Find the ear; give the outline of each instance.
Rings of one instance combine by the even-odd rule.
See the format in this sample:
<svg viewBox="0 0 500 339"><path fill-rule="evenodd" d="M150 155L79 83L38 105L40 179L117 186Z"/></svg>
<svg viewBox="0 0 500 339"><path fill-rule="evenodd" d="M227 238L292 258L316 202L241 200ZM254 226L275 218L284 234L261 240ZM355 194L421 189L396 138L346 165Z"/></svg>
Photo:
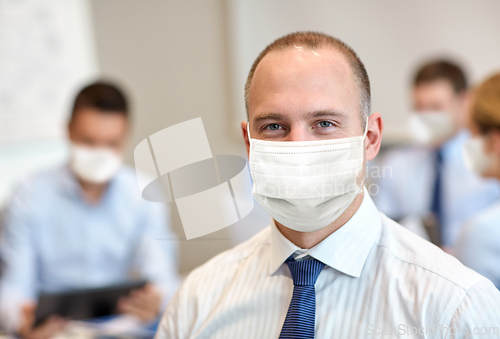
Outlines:
<svg viewBox="0 0 500 339"><path fill-rule="evenodd" d="M73 130L74 126L73 121L69 121L67 127L67 135L70 140L74 139L73 138Z"/></svg>
<svg viewBox="0 0 500 339"><path fill-rule="evenodd" d="M247 152L247 157L249 158L250 143L247 129L249 128L248 123L247 121L243 121L241 122L241 126L243 137L244 139Z"/></svg>
<svg viewBox="0 0 500 339"><path fill-rule="evenodd" d="M490 132L490 148L493 153L496 157L500 157L500 130L495 129Z"/></svg>
<svg viewBox="0 0 500 339"><path fill-rule="evenodd" d="M368 124L366 137L365 141L366 161L373 160L378 153L380 149L382 137L383 125L383 121L380 113L373 113L369 118L367 124Z"/></svg>

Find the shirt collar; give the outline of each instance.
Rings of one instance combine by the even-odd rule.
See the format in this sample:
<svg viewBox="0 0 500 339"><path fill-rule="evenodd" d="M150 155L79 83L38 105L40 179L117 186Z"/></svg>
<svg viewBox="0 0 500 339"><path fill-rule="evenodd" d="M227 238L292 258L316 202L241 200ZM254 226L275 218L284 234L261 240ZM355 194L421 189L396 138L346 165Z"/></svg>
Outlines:
<svg viewBox="0 0 500 339"><path fill-rule="evenodd" d="M271 225L271 246L270 267L269 274L271 275L275 273L289 256L298 251L302 256L309 255L331 267L350 276L359 277L373 244L379 235L381 228L381 217L365 187L363 200L360 206L351 219L337 230L311 249L305 250L295 245L280 232L273 221Z"/></svg>
<svg viewBox="0 0 500 339"><path fill-rule="evenodd" d="M455 135L448 140L443 143L439 148L445 153L456 152L454 151L458 149L461 153L462 144L469 138L470 138L470 133L467 129L463 129L458 131Z"/></svg>
<svg viewBox="0 0 500 339"><path fill-rule="evenodd" d="M68 163L67 163L60 168L60 174L61 184L64 190L70 197L84 201L85 201L83 194L84 194L81 185L76 176L71 169ZM99 204L108 196L111 194L118 184L117 183L122 172L121 168L115 175L108 183L108 184Z"/></svg>

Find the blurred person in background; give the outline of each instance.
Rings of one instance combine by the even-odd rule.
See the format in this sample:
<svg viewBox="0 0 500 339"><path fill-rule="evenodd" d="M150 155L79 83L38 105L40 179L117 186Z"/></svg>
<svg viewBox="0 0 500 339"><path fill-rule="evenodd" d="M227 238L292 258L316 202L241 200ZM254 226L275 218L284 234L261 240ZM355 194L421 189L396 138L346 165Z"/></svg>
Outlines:
<svg viewBox="0 0 500 339"><path fill-rule="evenodd" d="M161 308L174 293L178 285L177 266L177 252L172 241L162 241L158 239L173 238L168 225L167 212L163 204L148 202L141 197L134 171L122 162L130 125L127 101L120 89L110 84L98 82L85 87L76 97L68 127L71 149L69 162L64 166L43 172L28 180L17 190L5 214L5 228L0 247L0 255L5 262L3 274L0 281L0 318L6 328L28 338L49 338L64 327L66 322L62 319L54 316L34 329L33 325L37 299L41 292L50 293L116 285L137 280L146 280L148 284L120 300L117 306L120 312L134 315L144 321L155 319Z"/></svg>
<svg viewBox="0 0 500 339"><path fill-rule="evenodd" d="M474 98L471 108L471 127L474 137L468 140L464 145L464 156L467 166L475 173L484 177L500 180L500 72L488 79L478 87L474 94ZM463 229L456 246L456 256L463 263L489 279L500 289L500 198L496 202L469 221Z"/></svg>
<svg viewBox="0 0 500 339"><path fill-rule="evenodd" d="M471 136L467 130L468 116L468 107L470 99L466 77L462 69L456 64L441 59L424 65L416 73L413 84L412 95L414 112L410 117L409 132L414 145L390 150L384 156L380 164L391 169L391 175L378 179L379 193L373 197L379 209L390 217L400 221L404 225L413 230L426 230L422 234L451 253L463 223L500 198L500 187L498 183L482 179L471 173L465 166L462 154L462 146Z"/></svg>

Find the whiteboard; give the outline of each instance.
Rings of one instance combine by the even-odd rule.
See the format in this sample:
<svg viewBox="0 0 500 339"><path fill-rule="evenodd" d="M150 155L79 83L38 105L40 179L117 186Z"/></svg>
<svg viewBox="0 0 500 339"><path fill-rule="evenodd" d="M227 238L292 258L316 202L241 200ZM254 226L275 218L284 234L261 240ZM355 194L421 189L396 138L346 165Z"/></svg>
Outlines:
<svg viewBox="0 0 500 339"><path fill-rule="evenodd" d="M0 145L22 141L63 139L65 132L65 126L74 95L82 85L96 75L97 67L87 0L0 0Z"/></svg>

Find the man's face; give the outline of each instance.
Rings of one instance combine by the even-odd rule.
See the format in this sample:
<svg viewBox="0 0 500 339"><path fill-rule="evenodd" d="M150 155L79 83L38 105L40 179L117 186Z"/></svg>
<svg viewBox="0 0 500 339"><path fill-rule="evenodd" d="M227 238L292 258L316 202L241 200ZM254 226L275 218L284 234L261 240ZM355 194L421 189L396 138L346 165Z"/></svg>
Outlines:
<svg viewBox="0 0 500 339"><path fill-rule="evenodd" d="M112 112L103 112L93 108L82 108L77 111L73 120L69 126L69 137L72 143L91 148L108 148L120 154L124 151L128 129L128 123L127 119L123 114Z"/></svg>
<svg viewBox="0 0 500 339"><path fill-rule="evenodd" d="M361 109L360 94L350 66L344 56L332 48L325 48L313 50L299 47L295 47L282 51L273 51L266 55L260 62L255 71L248 93L249 128L250 138L271 141L310 141L345 138L363 135L364 122L360 113ZM364 158L368 161L375 157L380 148L383 125L381 115L375 112L368 120L366 137L364 141ZM345 222L344 218L355 211L361 203L363 195L358 195L354 201L342 215L330 224L328 230L334 230ZM248 135L247 122L243 120L241 127L248 154L250 153L250 141ZM361 170L357 179L360 186L364 181L365 171ZM281 232L288 232L284 224Z"/></svg>
<svg viewBox="0 0 500 339"><path fill-rule="evenodd" d="M257 68L250 86L248 104L249 111L250 133L252 138L276 141L304 141L341 138L363 135L363 123L360 117L360 94L353 77L351 69L347 61L340 53L331 48L312 50L300 47L296 47L281 51L271 52L262 59Z"/></svg>
<svg viewBox="0 0 500 339"><path fill-rule="evenodd" d="M460 128L466 127L467 119L466 94L457 94L449 81L445 80L435 80L420 84L414 87L413 92L413 107L416 112L447 112L451 114L456 125Z"/></svg>

